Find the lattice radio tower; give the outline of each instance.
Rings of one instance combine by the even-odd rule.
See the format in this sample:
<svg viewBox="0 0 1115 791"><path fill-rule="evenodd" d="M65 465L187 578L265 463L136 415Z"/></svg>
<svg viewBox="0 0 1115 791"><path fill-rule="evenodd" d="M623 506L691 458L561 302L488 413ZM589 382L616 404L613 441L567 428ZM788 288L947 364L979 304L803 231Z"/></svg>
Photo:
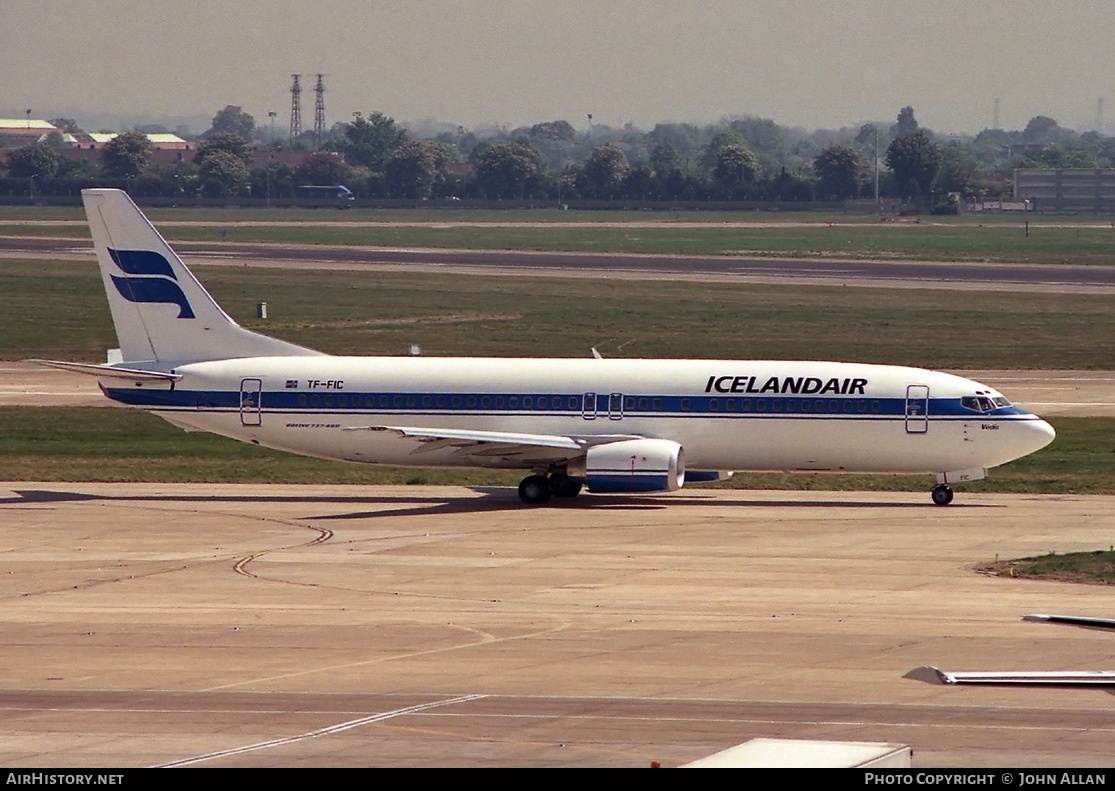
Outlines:
<svg viewBox="0 0 1115 791"><path fill-rule="evenodd" d="M290 136L289 143L292 147L302 133L301 116L301 86L299 74L292 74L293 81L291 89Z"/></svg>
<svg viewBox="0 0 1115 791"><path fill-rule="evenodd" d="M322 74L318 74L316 85L314 90L316 95L315 108L314 131L315 148L320 148L325 139L326 130L325 125L325 112L324 95L325 91Z"/></svg>

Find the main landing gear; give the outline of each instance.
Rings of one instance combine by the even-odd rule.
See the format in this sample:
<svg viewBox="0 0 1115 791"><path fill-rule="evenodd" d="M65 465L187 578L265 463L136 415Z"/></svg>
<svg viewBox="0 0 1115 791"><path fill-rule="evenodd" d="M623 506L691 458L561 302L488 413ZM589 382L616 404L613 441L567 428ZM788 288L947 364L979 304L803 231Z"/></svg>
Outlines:
<svg viewBox="0 0 1115 791"><path fill-rule="evenodd" d="M561 498L572 498L580 492L582 487L582 482L563 473L554 473L548 477L540 474L535 474L528 476L521 481L518 488L519 497L525 503L532 505L540 505L548 502L551 496Z"/></svg>
<svg viewBox="0 0 1115 791"><path fill-rule="evenodd" d="M940 506L944 506L950 504L953 500L954 494L951 488L944 484L939 484L933 488L931 494L933 503Z"/></svg>

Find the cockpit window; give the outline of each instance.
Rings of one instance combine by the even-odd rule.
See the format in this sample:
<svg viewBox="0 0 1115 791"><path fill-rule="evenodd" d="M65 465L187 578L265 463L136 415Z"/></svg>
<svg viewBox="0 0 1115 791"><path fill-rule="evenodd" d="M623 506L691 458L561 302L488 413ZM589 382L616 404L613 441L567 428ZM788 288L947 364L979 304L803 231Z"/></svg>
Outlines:
<svg viewBox="0 0 1115 791"><path fill-rule="evenodd" d="M988 412L993 410L998 406L1010 406L1009 402L1004 398L999 398L994 400L985 396L969 396L961 398L961 403L963 407L980 412Z"/></svg>
<svg viewBox="0 0 1115 791"><path fill-rule="evenodd" d="M1012 406L1010 401L1004 397L999 396L992 399L996 407L1008 407Z"/></svg>

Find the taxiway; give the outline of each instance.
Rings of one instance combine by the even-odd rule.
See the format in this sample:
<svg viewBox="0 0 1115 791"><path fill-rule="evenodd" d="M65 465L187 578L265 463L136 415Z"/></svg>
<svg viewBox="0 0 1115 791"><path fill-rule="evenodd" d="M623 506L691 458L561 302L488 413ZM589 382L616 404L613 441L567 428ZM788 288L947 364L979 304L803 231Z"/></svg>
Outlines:
<svg viewBox="0 0 1115 791"><path fill-rule="evenodd" d="M973 572L976 562L1048 552L1108 547L1115 520L1115 497L970 495L946 510L907 494L699 491L650 498L581 498L560 508L524 509L511 489L49 484L0 484L0 629L0 762L7 766L623 766L676 765L757 736L911 743L915 766L1108 767L1115 728L1112 697L1097 692L935 688L901 678L909 668L928 662L955 670L1111 668L1113 644L1105 634L1022 623L1017 616L1032 611L1111 616L1107 587L992 578Z"/></svg>

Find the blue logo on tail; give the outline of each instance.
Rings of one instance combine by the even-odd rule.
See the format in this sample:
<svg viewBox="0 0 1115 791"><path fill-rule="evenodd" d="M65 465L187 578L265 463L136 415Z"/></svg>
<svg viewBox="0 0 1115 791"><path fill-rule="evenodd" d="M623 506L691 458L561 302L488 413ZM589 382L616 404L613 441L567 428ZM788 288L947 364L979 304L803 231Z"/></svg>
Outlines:
<svg viewBox="0 0 1115 791"><path fill-rule="evenodd" d="M128 277L110 276L119 293L127 300L136 303L164 303L178 305L180 310L178 318L193 319L195 315L181 287L175 282L177 278L168 260L161 253L145 250L121 250L107 248L111 258L124 273L139 277Z"/></svg>

